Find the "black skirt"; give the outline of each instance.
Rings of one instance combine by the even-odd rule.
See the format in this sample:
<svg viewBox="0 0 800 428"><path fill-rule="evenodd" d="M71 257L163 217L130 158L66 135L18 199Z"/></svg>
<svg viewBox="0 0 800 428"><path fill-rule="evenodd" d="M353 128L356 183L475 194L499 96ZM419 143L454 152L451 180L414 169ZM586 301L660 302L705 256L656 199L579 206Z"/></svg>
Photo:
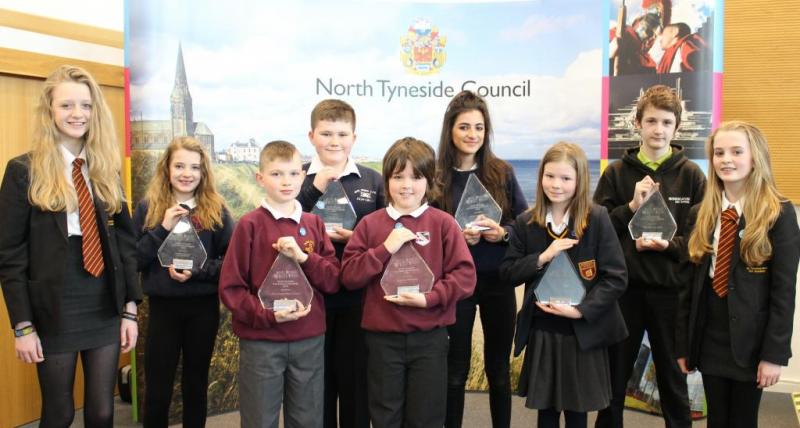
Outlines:
<svg viewBox="0 0 800 428"><path fill-rule="evenodd" d="M611 399L611 381L607 348L603 347L586 351L580 350L575 335L563 335L555 332L533 329L529 338L519 382L519 396L526 396L526 407L536 409L547 409L552 408L558 411L566 410L583 412L599 410L608 407Z"/></svg>
<svg viewBox="0 0 800 428"><path fill-rule="evenodd" d="M106 269L99 278L92 277L83 267L82 248L82 236L71 236L69 240L64 281L62 283L60 316L57 331L49 335L40 337L45 355L52 353L74 352L108 345L120 342L120 318L114 306L113 299L106 277Z"/></svg>

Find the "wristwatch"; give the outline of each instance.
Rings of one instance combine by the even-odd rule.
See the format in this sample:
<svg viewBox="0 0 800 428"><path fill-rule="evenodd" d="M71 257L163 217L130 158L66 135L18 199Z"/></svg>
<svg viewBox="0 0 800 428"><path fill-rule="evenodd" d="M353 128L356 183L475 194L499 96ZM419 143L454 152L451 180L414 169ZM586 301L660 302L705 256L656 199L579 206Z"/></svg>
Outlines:
<svg viewBox="0 0 800 428"><path fill-rule="evenodd" d="M510 239L510 234L507 230L502 237L502 241L504 242L508 242Z"/></svg>

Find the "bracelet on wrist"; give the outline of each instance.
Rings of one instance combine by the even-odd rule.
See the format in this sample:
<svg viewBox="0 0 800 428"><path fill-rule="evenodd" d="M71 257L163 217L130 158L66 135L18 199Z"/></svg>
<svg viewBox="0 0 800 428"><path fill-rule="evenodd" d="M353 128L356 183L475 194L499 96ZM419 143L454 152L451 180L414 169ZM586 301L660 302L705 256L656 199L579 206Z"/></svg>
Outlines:
<svg viewBox="0 0 800 428"><path fill-rule="evenodd" d="M16 338L28 335L37 331L33 325L29 325L18 329L14 329L14 334Z"/></svg>
<svg viewBox="0 0 800 428"><path fill-rule="evenodd" d="M125 319L136 322L138 322L138 317L137 315L130 312L124 311L123 311L121 315L122 318Z"/></svg>

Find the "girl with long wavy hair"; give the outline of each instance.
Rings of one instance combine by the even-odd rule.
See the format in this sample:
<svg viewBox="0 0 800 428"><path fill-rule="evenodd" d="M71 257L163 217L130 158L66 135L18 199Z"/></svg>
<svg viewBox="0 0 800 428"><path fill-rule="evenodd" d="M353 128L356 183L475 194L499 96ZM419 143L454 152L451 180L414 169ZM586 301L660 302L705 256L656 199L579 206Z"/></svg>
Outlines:
<svg viewBox="0 0 800 428"><path fill-rule="evenodd" d="M778 192L772 175L767 141L761 130L749 123L735 121L723 123L709 138L706 144L706 153L709 159L708 184L704 199L690 212L690 225L693 229L688 242L688 257L694 265L692 280L681 292L677 324L676 350L679 364L685 373L696 368L702 372L707 401L709 427L756 427L762 390L779 382L781 367L787 365L790 357L797 268L800 257L800 235L794 206Z"/></svg>
<svg viewBox="0 0 800 428"><path fill-rule="evenodd" d="M133 217L137 236L137 260L144 292L148 295L149 321L145 343L145 402L143 423L145 427L167 427L174 380L179 359L183 360L181 386L183 405L183 426L188 427L204 427L206 422L208 378L209 368L220 318L218 288L219 276L223 260L233 229L233 221L221 197L216 190L208 151L192 137L175 137L163 153L157 164L144 199L137 206ZM208 256L203 264L187 270L161 266L157 251L182 217L188 217Z"/></svg>
<svg viewBox="0 0 800 428"><path fill-rule="evenodd" d="M492 125L487 104L482 98L470 91L462 91L451 100L444 115L438 151L437 170L437 181L441 189L449 189L437 199L436 205L451 215L455 213L470 175L476 176L502 209L501 223L486 219L473 223L476 227L468 227L461 232L469 247L478 272L475 294L457 303L456 323L448 328L450 343L448 358L448 387L446 427L461 427L463 417L465 385L470 371L472 332L478 305L484 333L484 363L489 386L489 398L492 423L495 428L510 426L511 409L510 366L509 359L512 345L516 304L513 284L499 280L497 268L506 250L513 219L528 207L511 165L495 156L492 150Z"/></svg>
<svg viewBox="0 0 800 428"><path fill-rule="evenodd" d="M0 220L0 281L15 336L16 357L27 363L36 363L42 399L41 427L68 427L74 418L73 385L78 354L83 364L85 396L84 421L86 427L111 427L113 423L113 397L119 354L134 349L138 332L136 310L141 294L136 273L133 228L120 182L120 150L109 108L99 87L90 74L81 68L67 65L58 68L45 80L38 104L31 151L9 161L0 190L0 205L4 210Z"/></svg>

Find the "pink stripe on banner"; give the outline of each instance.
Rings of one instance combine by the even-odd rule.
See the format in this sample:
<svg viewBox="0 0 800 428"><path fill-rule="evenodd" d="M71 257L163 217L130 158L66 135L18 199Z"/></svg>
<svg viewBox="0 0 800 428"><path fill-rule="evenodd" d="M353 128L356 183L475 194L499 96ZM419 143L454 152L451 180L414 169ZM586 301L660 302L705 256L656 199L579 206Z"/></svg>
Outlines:
<svg viewBox="0 0 800 428"><path fill-rule="evenodd" d="M713 75L712 100L712 132L718 127L721 122L722 112L722 106L723 72L715 72Z"/></svg>
<svg viewBox="0 0 800 428"><path fill-rule="evenodd" d="M125 118L124 122L125 132L125 154L127 158L131 157L131 139L130 132L131 128L130 119L130 68L125 66L124 71L124 104Z"/></svg>
<svg viewBox="0 0 800 428"><path fill-rule="evenodd" d="M601 160L608 160L608 121L610 97L610 80L609 76L605 76L602 78L601 115Z"/></svg>

